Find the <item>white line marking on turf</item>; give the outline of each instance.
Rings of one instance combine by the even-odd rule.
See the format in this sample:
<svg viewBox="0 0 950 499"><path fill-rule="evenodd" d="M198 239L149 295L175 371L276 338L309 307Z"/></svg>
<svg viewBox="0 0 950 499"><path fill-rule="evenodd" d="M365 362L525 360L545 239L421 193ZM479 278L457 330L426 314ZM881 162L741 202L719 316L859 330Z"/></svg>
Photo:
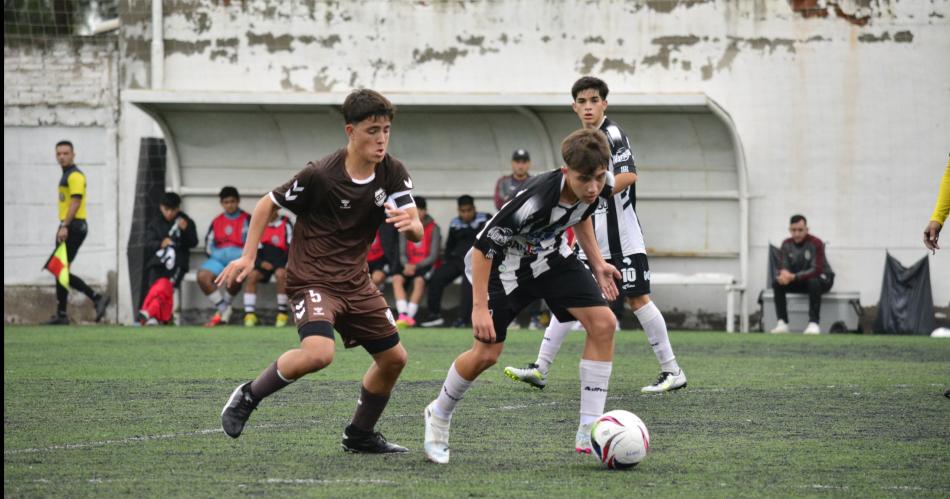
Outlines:
<svg viewBox="0 0 950 499"><path fill-rule="evenodd" d="M261 483L274 484L310 485L323 485L346 484L373 484L394 485L397 483L389 480L371 479L291 479L269 478L265 480L261 480Z"/></svg>

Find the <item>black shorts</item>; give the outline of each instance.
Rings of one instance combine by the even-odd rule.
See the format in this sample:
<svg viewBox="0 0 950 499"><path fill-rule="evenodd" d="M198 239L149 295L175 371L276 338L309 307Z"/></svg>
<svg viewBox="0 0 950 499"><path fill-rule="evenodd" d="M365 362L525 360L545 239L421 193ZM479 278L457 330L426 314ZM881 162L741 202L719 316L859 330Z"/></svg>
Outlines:
<svg viewBox="0 0 950 499"><path fill-rule="evenodd" d="M650 271L646 254L639 253L623 257L620 259L613 259L606 261L613 265L621 272L622 278L615 281L616 282L620 295L626 297L636 297L650 294Z"/></svg>
<svg viewBox="0 0 950 499"><path fill-rule="evenodd" d="M288 253L276 247L268 245L262 245L259 251L255 264L255 268L262 276L260 282L267 283L270 279L276 269L285 268L288 262ZM261 266L263 262L267 262L273 267L269 270L265 269Z"/></svg>
<svg viewBox="0 0 950 499"><path fill-rule="evenodd" d="M67 226L68 234L65 241L67 253L67 259L70 265L73 262L88 233L88 228L86 220L82 219L75 219ZM59 245L59 241L55 242L54 251Z"/></svg>
<svg viewBox="0 0 950 499"><path fill-rule="evenodd" d="M417 267L413 276L403 276L405 279L407 284L411 284L415 279L417 277L422 277L425 282L429 282L433 274L433 265L422 267ZM402 274L402 269L400 269L400 274Z"/></svg>
<svg viewBox="0 0 950 499"><path fill-rule="evenodd" d="M506 295L501 282L495 274L489 280L489 310L492 316L496 337L496 344L505 341L508 325L524 308L539 299L544 299L552 313L562 322L569 322L577 319L569 313L568 308L582 308L607 305L599 286L588 268L574 256L570 256L564 263L545 272L539 277L528 282L520 284L511 294Z"/></svg>
<svg viewBox="0 0 950 499"><path fill-rule="evenodd" d="M368 267L370 275L371 274L377 271L380 271L387 275L391 275L390 271L390 267L387 260L385 258L381 258L375 261L368 262Z"/></svg>

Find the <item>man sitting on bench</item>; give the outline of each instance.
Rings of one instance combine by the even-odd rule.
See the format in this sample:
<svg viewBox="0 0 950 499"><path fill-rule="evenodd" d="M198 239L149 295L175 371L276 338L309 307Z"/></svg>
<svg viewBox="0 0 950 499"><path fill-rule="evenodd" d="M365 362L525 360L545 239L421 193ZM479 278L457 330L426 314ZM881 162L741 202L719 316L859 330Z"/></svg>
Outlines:
<svg viewBox="0 0 950 499"><path fill-rule="evenodd" d="M809 322L803 334L820 334L819 318L821 303L821 295L829 291L833 285L834 275L825 257L824 244L819 238L809 234L806 217L797 213L791 217L789 229L791 236L782 243L781 250L780 266L773 285L776 311L778 321L772 333L789 333L786 293L807 293L809 297Z"/></svg>

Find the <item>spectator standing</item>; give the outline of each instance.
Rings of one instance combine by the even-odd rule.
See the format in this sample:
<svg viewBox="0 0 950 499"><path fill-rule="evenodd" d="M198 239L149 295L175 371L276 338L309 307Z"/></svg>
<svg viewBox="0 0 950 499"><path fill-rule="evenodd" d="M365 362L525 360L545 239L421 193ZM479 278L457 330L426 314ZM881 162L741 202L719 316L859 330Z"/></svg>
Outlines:
<svg viewBox="0 0 950 499"><path fill-rule="evenodd" d="M495 206L496 210L500 210L503 205L516 195L522 186L530 177L529 171L531 167L530 155L526 149L516 149L512 154L511 164L512 172L510 175L503 176L499 178L496 184L494 196Z"/></svg>

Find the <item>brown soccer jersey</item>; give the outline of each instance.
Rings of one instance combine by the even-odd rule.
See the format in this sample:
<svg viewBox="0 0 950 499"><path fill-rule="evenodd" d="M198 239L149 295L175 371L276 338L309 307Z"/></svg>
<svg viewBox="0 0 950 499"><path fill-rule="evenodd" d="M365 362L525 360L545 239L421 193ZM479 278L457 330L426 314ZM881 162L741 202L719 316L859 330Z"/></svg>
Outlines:
<svg viewBox="0 0 950 499"><path fill-rule="evenodd" d="M270 195L273 201L297 215L287 269L287 294L291 296L304 289L318 284L323 289L344 293L353 292L362 288L368 278L367 253L377 229L385 217L384 202L403 208L415 205L411 196L412 181L402 163L387 154L377 166L373 176L364 180L353 180L345 169L346 148L343 148L316 162L311 162L290 181L272 191Z"/></svg>

